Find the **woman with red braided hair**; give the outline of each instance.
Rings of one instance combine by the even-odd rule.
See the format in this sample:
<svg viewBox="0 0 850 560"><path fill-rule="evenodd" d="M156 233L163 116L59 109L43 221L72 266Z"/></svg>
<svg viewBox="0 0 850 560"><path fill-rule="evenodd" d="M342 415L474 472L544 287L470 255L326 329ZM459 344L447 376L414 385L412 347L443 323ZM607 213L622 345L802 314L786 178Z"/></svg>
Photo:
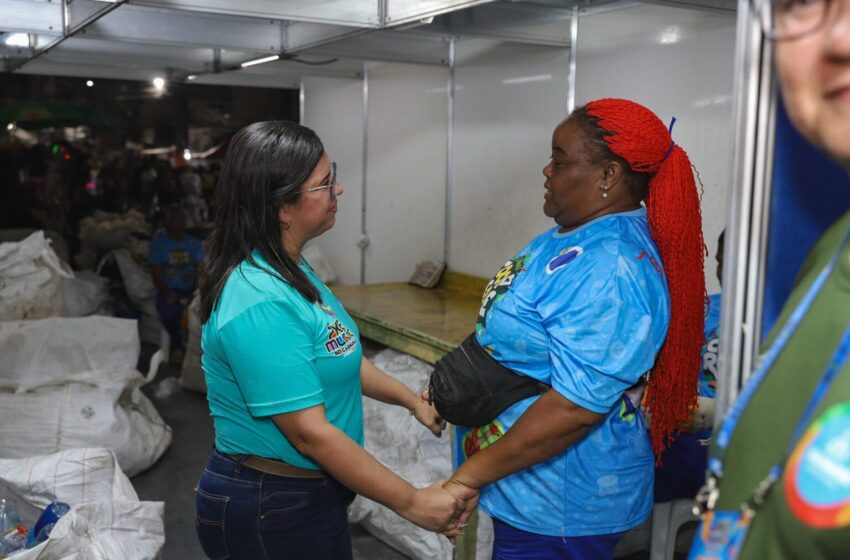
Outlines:
<svg viewBox="0 0 850 560"><path fill-rule="evenodd" d="M624 532L642 523L651 512L654 456L662 451L695 402L703 332L704 297L703 245L699 199L692 167L685 152L673 141L667 127L649 109L626 99L601 99L576 109L553 133L551 161L544 169L544 212L556 225L536 238L505 265L486 288L474 338L494 361L518 374L538 380L547 390L509 405L487 426L457 427L455 455L460 464L446 488L467 500L480 491L480 507L495 520L494 559L609 559ZM649 434L639 405L648 378L645 406L653 417Z"/></svg>

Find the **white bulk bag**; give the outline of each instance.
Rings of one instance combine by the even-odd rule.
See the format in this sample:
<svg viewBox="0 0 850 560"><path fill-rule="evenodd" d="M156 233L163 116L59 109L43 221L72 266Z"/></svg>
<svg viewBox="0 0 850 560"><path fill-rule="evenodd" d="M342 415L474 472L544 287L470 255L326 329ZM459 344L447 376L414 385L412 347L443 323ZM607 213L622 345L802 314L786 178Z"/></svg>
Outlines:
<svg viewBox="0 0 850 560"><path fill-rule="evenodd" d="M151 228L147 223L143 214L136 210L131 209L126 213L120 214L95 211L94 215L81 220L79 235L83 246L94 247L104 249L111 249L125 246L134 235L150 236L152 233Z"/></svg>
<svg viewBox="0 0 850 560"><path fill-rule="evenodd" d="M109 253L101 262L98 268L100 269L113 258L119 269L124 285L126 293L131 302L141 314L139 321L139 332L142 341L154 344L160 345L167 357L169 344L162 344L163 332L168 341L167 334L159 318L156 306L156 299L157 291L150 273L147 268L137 262L127 249L117 249Z"/></svg>
<svg viewBox="0 0 850 560"><path fill-rule="evenodd" d="M72 381L88 382L94 374L97 378L114 371L135 371L139 359L140 345L135 320L101 316L80 318L64 318L58 317L28 321L0 321L0 387L21 392L48 385L66 383Z"/></svg>
<svg viewBox="0 0 850 560"><path fill-rule="evenodd" d="M35 521L43 508L53 501L62 501L71 505L71 510L56 523L48 540L34 548L14 555L15 560L143 560L159 558L164 543L163 502L140 502L131 483L119 467L115 457L109 450L100 448L71 449L50 455L19 459L0 459L0 497L6 498L8 507L16 511L23 521Z"/></svg>
<svg viewBox="0 0 850 560"><path fill-rule="evenodd" d="M91 271L77 271L72 278L62 278L61 282L64 304L64 316L71 317L82 317L97 314L112 315L108 311L109 291L108 280Z"/></svg>
<svg viewBox="0 0 850 560"><path fill-rule="evenodd" d="M164 422L151 402L141 391L141 387L152 380L162 359L160 351L153 356L147 378L135 370L139 352L139 342L134 321L98 316L83 318L57 318L8 324L0 323L0 353L4 358L0 371L0 458L19 458L50 453L65 449L96 446L109 448L114 451L124 471L130 476L140 473L155 463L171 443L171 429Z"/></svg>
<svg viewBox="0 0 850 560"><path fill-rule="evenodd" d="M450 438L448 428L438 439L403 408L387 405L368 398L363 400L365 440L365 448L383 464L416 487L424 487L442 479L448 479L452 472ZM453 559L453 548L445 537L422 529L407 521L388 509L362 497L357 497L349 509L349 521L359 524L387 544L413 558ZM374 356L373 363L415 391L422 389L432 370L432 366L412 356L390 349L384 349ZM492 520L479 510L476 558L482 560L491 558L493 538Z"/></svg>
<svg viewBox="0 0 850 560"><path fill-rule="evenodd" d="M70 278L74 276L67 265L56 255L42 231L37 231L22 241L16 242L0 243L0 320L34 319L52 316L61 316L65 310L61 287L61 277Z"/></svg>

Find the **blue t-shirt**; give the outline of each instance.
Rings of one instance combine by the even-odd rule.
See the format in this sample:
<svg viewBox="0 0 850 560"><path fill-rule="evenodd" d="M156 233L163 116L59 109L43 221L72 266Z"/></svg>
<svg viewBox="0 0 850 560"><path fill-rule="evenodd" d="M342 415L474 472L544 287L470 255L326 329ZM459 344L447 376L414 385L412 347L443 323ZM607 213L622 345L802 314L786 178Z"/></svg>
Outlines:
<svg viewBox="0 0 850 560"><path fill-rule="evenodd" d="M157 235L151 242L147 263L152 264L158 264L162 266L164 282L169 289L183 292L187 292L193 289L197 274L197 268L203 259L203 249L201 241L189 235L185 235L179 240L174 240L165 233Z"/></svg>
<svg viewBox="0 0 850 560"><path fill-rule="evenodd" d="M259 253L254 250L253 257L261 268L244 261L231 273L209 319L202 328L202 362L208 389L207 396L214 425L216 448L225 453L256 455L279 460L304 468L321 469L320 465L298 451L277 427L270 417L323 404L328 421L361 445L363 441L362 393L360 379L362 353L357 326L336 298L305 263L300 268L320 291L322 303L311 303L289 284L263 269L272 270Z"/></svg>
<svg viewBox="0 0 850 560"><path fill-rule="evenodd" d="M640 524L651 512L654 457L641 411L622 394L650 370L666 335L669 319L669 297L659 254L649 234L645 208L602 217L569 232L560 234L557 227L543 233L506 263L486 287L476 329L478 340L502 365L551 385L562 396L588 410L607 416L580 441L552 459L513 474L482 489L481 506L486 513L517 528L537 534L556 536L583 536L621 532ZM530 397L509 407L487 427L456 427L455 456L458 463L504 435L538 397Z"/></svg>

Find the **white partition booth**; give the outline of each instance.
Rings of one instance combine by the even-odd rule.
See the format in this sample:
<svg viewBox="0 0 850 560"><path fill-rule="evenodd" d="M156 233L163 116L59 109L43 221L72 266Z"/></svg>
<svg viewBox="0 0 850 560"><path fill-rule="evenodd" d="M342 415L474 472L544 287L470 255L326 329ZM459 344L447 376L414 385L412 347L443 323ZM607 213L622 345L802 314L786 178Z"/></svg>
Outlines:
<svg viewBox="0 0 850 560"><path fill-rule="evenodd" d="M701 178L704 235L710 252L705 273L710 294L720 289L712 266L716 238L728 225L727 248L747 242L741 232L752 228L739 201L730 201L730 193L752 192L752 176L740 172L746 128L754 124L740 107L748 89L745 72L762 67L743 51L751 24L744 0L573 1L397 0L303 2L295 0L143 0L104 2L97 0L0 0L0 32L26 34L26 47L0 44L2 69L21 73L148 80L160 74L172 82L301 89L301 122L317 131L334 161L343 187L335 228L314 241L338 275L340 285L356 285L407 281L420 261L442 261L459 274L485 278L551 222L543 214L543 168L548 161L552 130L575 106L600 97L626 97L647 105L666 121L677 118L672 138L687 151ZM735 249L728 254L740 271L724 280L732 295L746 289L746 271L753 257ZM726 300L726 335L740 331L745 305L733 297ZM740 377L740 346L725 355L733 385ZM436 558L446 551L402 550L413 557ZM474 541L458 553L468 559L475 556ZM270 56L267 63L241 66Z"/></svg>

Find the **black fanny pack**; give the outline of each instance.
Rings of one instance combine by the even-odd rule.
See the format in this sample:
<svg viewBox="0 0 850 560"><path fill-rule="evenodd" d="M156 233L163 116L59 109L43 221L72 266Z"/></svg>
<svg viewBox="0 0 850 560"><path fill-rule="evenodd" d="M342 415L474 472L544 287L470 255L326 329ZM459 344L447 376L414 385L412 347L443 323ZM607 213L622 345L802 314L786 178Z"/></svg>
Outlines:
<svg viewBox="0 0 850 560"><path fill-rule="evenodd" d="M442 418L455 425L480 427L489 424L503 411L515 402L547 391L550 387L543 383L518 373L498 363L480 346L473 333L457 347L438 361L430 377L429 386L431 400Z"/></svg>

